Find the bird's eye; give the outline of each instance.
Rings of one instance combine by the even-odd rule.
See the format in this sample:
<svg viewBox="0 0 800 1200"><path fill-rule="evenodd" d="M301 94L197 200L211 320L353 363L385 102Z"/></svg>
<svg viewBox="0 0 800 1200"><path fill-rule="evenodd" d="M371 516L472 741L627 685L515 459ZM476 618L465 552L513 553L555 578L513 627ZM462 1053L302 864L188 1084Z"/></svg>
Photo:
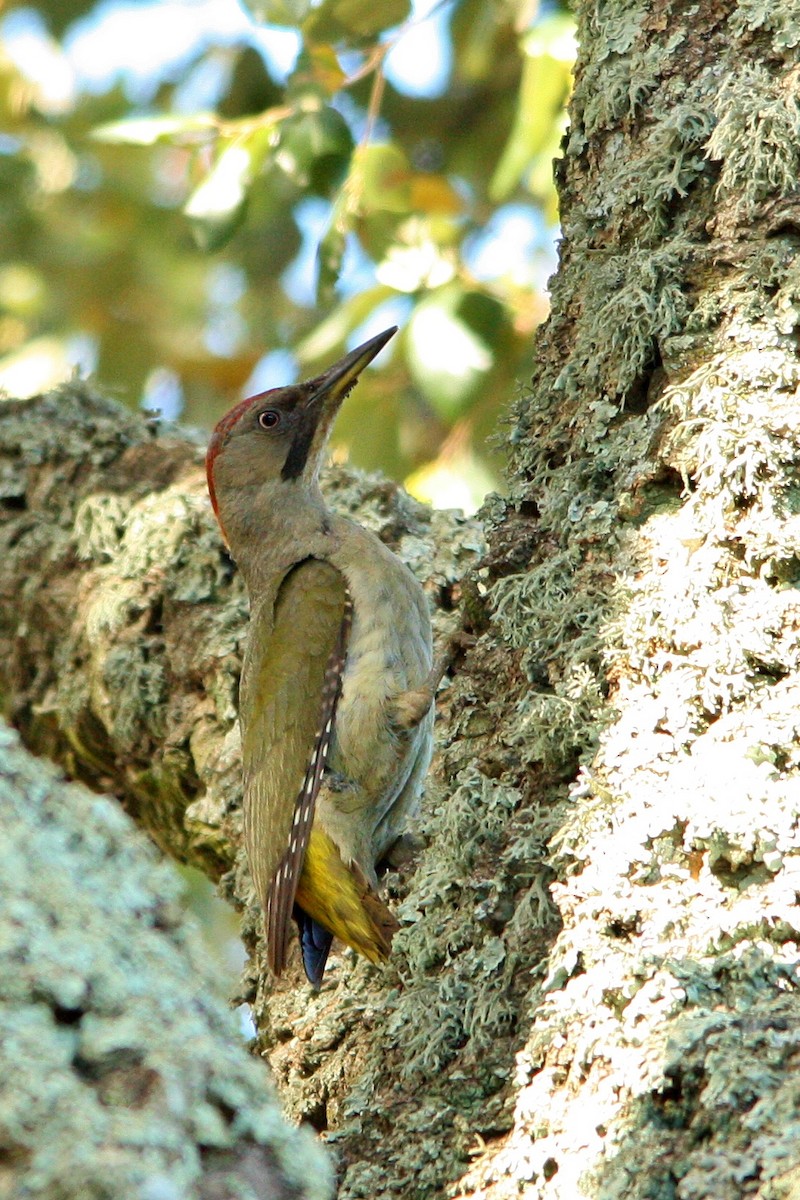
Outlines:
<svg viewBox="0 0 800 1200"><path fill-rule="evenodd" d="M260 413L258 417L258 422L261 427L266 430L274 430L280 424L281 418L281 414L275 410L268 409Z"/></svg>

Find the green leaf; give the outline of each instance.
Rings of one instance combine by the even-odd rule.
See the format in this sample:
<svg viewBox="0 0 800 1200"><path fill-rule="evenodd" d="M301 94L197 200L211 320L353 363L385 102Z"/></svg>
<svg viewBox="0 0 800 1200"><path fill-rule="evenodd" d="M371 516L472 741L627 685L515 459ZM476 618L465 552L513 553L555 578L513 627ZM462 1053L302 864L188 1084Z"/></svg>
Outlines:
<svg viewBox="0 0 800 1200"><path fill-rule="evenodd" d="M217 117L212 113L198 113L190 115L171 115L138 117L109 122L101 125L92 130L90 135L94 140L111 144L152 145L159 141L173 140L179 137L217 130L219 123Z"/></svg>
<svg viewBox="0 0 800 1200"><path fill-rule="evenodd" d="M475 327L475 316L486 328L487 314L482 301L492 302L476 293L465 293L459 285L455 284L439 290L416 307L408 325L406 342L409 368L414 381L440 416L450 424L465 412L494 363L494 354L490 343ZM476 309L476 297L480 300Z"/></svg>
<svg viewBox="0 0 800 1200"><path fill-rule="evenodd" d="M299 55L288 86L289 93L301 94L305 91L315 93L323 100L328 100L339 92L347 78L334 48L326 44L305 44Z"/></svg>
<svg viewBox="0 0 800 1200"><path fill-rule="evenodd" d="M227 241L240 223L243 216L248 187L252 179L253 165L251 152L241 140L237 140L223 151L212 169L190 197L184 208L185 215L190 219L195 236L202 249L208 251L217 249Z"/></svg>
<svg viewBox="0 0 800 1200"><path fill-rule="evenodd" d="M184 212L191 222L196 241L206 251L215 250L226 243L242 222L250 188L270 151L275 124L264 121L247 133L225 142L220 139L221 150L212 168L190 197L184 207Z"/></svg>
<svg viewBox="0 0 800 1200"><path fill-rule="evenodd" d="M94 0L39 0L35 8L44 15L49 29L56 38L60 38L66 29L75 21L89 14L95 7Z"/></svg>
<svg viewBox="0 0 800 1200"><path fill-rule="evenodd" d="M506 200L526 174L533 168L539 155L546 154L546 170L550 172L553 153L553 138L557 120L569 91L571 76L571 60L568 50L573 34L572 21L559 14L542 22L524 41L525 56L514 124L488 189L490 197L496 204Z"/></svg>
<svg viewBox="0 0 800 1200"><path fill-rule="evenodd" d="M261 55L253 46L244 46L238 50L225 94L218 101L217 110L220 117L228 124L244 117L257 116L284 103L284 89L272 80Z"/></svg>
<svg viewBox="0 0 800 1200"><path fill-rule="evenodd" d="M398 145L391 143L367 145L359 147L353 159L353 187L359 199L361 210L365 212L386 211L406 214L411 209L411 174L407 157Z"/></svg>
<svg viewBox="0 0 800 1200"><path fill-rule="evenodd" d="M342 182L349 162L353 144L349 127L340 114L333 108L326 106L314 111L302 112L285 120L281 127L280 143L275 155L275 162L297 186L322 195L328 194L333 187Z"/></svg>
<svg viewBox="0 0 800 1200"><path fill-rule="evenodd" d="M242 6L249 11L255 20L270 24L282 26L299 27L308 14L311 8L311 0L241 0Z"/></svg>
<svg viewBox="0 0 800 1200"><path fill-rule="evenodd" d="M47 287L43 275L28 263L11 261L0 266L0 309L24 320L36 319L45 309L47 301Z"/></svg>
<svg viewBox="0 0 800 1200"><path fill-rule="evenodd" d="M411 10L410 0L381 0L380 4L374 0L325 0L310 13L303 26L304 35L310 41L332 43L357 39L374 39L378 34L403 22L409 17Z"/></svg>
<svg viewBox="0 0 800 1200"><path fill-rule="evenodd" d="M505 5L489 3L484 0L462 0L454 8L451 24L451 33L455 55L454 76L458 83L473 85L491 80L498 73L498 66L501 62L505 73L507 60L513 56L515 39L509 23L510 13Z"/></svg>
<svg viewBox="0 0 800 1200"><path fill-rule="evenodd" d="M317 305L324 306L332 302L334 290L339 277L346 244L346 234L344 228L333 220L329 225L319 244L317 255L318 272L316 293Z"/></svg>
<svg viewBox="0 0 800 1200"><path fill-rule="evenodd" d="M339 305L333 313L316 327L296 348L295 352L300 364L310 364L331 358L340 350L349 335L381 304L396 293L391 288L384 286L376 286L354 295Z"/></svg>

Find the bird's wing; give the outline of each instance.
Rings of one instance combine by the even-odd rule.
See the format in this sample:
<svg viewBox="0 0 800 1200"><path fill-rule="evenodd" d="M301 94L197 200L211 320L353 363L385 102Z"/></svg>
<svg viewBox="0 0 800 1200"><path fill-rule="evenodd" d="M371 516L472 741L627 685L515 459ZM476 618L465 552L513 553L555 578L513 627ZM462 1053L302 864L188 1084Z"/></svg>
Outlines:
<svg viewBox="0 0 800 1200"><path fill-rule="evenodd" d="M252 615L240 701L243 743L245 839L251 871L265 914L268 959L274 974L279 974L285 962L293 904L314 815L315 803L332 734L351 617L350 600L343 574L326 562L310 558L293 567L281 583L274 604L266 603Z"/></svg>

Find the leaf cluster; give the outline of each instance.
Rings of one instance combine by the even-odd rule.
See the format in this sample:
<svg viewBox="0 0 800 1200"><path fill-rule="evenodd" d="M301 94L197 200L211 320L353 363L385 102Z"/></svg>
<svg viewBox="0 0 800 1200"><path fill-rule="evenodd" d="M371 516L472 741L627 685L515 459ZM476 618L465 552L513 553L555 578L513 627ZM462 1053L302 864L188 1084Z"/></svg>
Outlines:
<svg viewBox="0 0 800 1200"><path fill-rule="evenodd" d="M362 0L253 0L231 45L220 32L193 36L191 49L178 62L156 54L146 77L125 66L92 86L73 66L75 45L109 21L101 6L38 4L41 70L20 61L13 13L0 28L0 115L8 131L0 158L0 387L20 392L49 386L77 361L136 404L180 411L195 423L209 425L237 396L319 370L360 337L395 322L403 329L390 361L355 392L338 430L341 454L414 480L423 495L444 481L467 478L456 502L493 484L501 459L484 444L514 386L533 327L546 312L543 287L556 212L549 168L562 131L572 54L571 22L557 12L539 19L522 0L451 0L422 17L404 0L375 5ZM426 88L393 71L391 57L410 41L423 58L440 59L440 81ZM137 39L158 39L159 11L143 4L128 21ZM292 34L298 47L294 65L284 73L275 66L274 46ZM50 59L72 79L60 97L45 66Z"/></svg>

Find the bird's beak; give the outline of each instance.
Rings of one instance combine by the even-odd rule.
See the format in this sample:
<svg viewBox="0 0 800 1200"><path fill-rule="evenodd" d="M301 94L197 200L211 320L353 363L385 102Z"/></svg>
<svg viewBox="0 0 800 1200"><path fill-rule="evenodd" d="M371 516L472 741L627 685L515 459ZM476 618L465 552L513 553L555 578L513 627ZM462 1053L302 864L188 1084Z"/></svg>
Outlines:
<svg viewBox="0 0 800 1200"><path fill-rule="evenodd" d="M391 327L361 345L346 355L322 374L309 382L308 386L312 391L306 406L321 404L327 415L332 417L345 397L356 382L363 369L372 361L397 331L397 327Z"/></svg>
<svg viewBox="0 0 800 1200"><path fill-rule="evenodd" d="M360 373L397 331L397 327L392 327L356 348L319 376L299 386L305 396L295 434L281 473L283 480L295 479L303 476L308 480L315 480L320 466L329 432L342 401L357 381Z"/></svg>

